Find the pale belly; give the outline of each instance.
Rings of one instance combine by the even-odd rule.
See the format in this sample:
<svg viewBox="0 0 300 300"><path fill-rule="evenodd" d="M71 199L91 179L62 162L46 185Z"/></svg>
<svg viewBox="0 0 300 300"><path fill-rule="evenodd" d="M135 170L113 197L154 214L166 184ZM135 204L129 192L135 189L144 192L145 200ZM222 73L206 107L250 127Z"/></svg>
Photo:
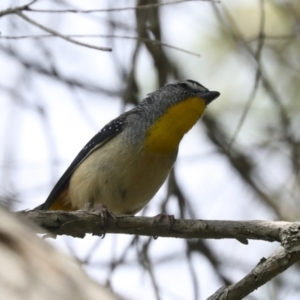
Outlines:
<svg viewBox="0 0 300 300"><path fill-rule="evenodd" d="M86 209L90 204L103 204L112 212L116 214L135 214L145 206L153 197L164 182L173 166L176 157L176 153L171 157L162 156L150 154L140 150L137 154L132 151L126 151L121 150L116 153L116 149L123 149L117 146L118 138L112 143L108 143L93 153L75 170L70 181L69 189L72 206L82 209Z"/></svg>

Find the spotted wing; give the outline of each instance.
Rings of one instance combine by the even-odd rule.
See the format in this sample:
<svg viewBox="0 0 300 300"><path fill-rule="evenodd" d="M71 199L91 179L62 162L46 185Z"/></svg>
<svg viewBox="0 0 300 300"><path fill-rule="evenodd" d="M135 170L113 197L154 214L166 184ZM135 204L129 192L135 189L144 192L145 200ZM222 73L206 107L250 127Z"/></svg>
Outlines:
<svg viewBox="0 0 300 300"><path fill-rule="evenodd" d="M111 139L120 133L124 128L126 124L126 118L127 112L116 119L113 120L100 130L85 146L79 153L65 172L55 185L45 202L41 205L35 208L35 210L48 210L60 195L68 186L71 176L78 166L94 151L102 146Z"/></svg>

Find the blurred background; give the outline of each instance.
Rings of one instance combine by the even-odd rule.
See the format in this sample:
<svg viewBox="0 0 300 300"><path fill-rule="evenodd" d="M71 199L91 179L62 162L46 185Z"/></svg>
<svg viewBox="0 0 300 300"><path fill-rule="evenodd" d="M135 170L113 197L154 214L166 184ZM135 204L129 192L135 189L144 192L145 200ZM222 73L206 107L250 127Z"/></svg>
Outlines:
<svg viewBox="0 0 300 300"><path fill-rule="evenodd" d="M299 220L300 157L300 6L297 0L252 1L248 0L196 1L123 0L113 1L39 0L20 13L7 13L7 9L29 4L20 0L2 0L0 8L0 202L13 210L32 208L43 202L58 179L87 141L109 121L139 103L146 95L168 82L186 78L196 80L211 90L219 91L222 95L210 105L205 115L183 139L174 171L156 196L139 215L153 216L165 212L179 218L242 220L264 219L294 221ZM88 236L84 239L61 237L47 241L77 258L91 276L102 284L110 286L116 293L127 299L155 299L160 300L205 299L223 285L235 282L250 272L262 257L267 257L279 245L251 240L247 246L233 240L187 240L117 235L107 235L104 239ZM299 264L290 269L250 295L245 299L299 299ZM100 50L96 47L112 48L112 52Z"/></svg>

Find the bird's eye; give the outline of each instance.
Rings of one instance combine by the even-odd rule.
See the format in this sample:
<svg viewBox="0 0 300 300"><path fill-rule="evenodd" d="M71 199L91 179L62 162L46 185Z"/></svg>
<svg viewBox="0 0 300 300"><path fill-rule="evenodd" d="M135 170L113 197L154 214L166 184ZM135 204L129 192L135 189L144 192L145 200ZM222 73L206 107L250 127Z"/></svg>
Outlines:
<svg viewBox="0 0 300 300"><path fill-rule="evenodd" d="M193 84L194 85L201 86L199 83L193 80L188 79L187 81Z"/></svg>
<svg viewBox="0 0 300 300"><path fill-rule="evenodd" d="M181 87L186 89L190 88L188 84L184 83L179 83L178 85Z"/></svg>

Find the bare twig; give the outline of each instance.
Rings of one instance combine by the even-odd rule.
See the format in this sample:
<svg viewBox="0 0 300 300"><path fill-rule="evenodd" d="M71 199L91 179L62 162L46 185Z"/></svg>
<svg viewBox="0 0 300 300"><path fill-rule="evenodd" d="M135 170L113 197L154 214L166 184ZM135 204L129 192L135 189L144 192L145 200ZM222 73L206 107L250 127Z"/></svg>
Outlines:
<svg viewBox="0 0 300 300"><path fill-rule="evenodd" d="M5 15L12 14L16 13L17 11L26 10L30 9L30 5L31 5L36 2L38 1L36 0L34 0L25 5L16 7L14 8L9 8L5 10L1 11L0 12L0 17L1 17Z"/></svg>
<svg viewBox="0 0 300 300"><path fill-rule="evenodd" d="M262 0L260 2L260 9L261 13L260 22L260 32L259 36L261 37L259 40L257 49L255 54L255 58L257 61L257 67L253 89L247 101L243 112L235 131L229 143L229 152L239 133L245 121L252 104L253 104L258 87L260 79L261 79L261 55L264 44L264 36L265 18L265 14L264 1Z"/></svg>
<svg viewBox="0 0 300 300"><path fill-rule="evenodd" d="M283 35L277 35L279 36L271 35L266 35L265 33L264 38L266 40L281 40L290 39L294 39L300 34ZM247 39L247 42L252 43L250 42L254 42L262 38L260 34L251 38Z"/></svg>
<svg viewBox="0 0 300 300"><path fill-rule="evenodd" d="M89 34L65 34L63 35L69 38L114 38L125 39L136 40L141 41L145 43L151 43L160 45L164 47L172 49L188 54L198 57L202 56L201 55L195 52L190 51L161 41L144 38L128 36L118 35L109 35ZM50 34L48 35L34 35L12 36L6 36L0 35L0 39L11 39L15 40L22 39L33 39L50 38L57 37L57 36Z"/></svg>
<svg viewBox="0 0 300 300"><path fill-rule="evenodd" d="M27 10L32 12L51 13L88 13L109 12L123 11L132 10L139 10L146 9L155 8L167 5L179 4L185 2L200 2L198 1L205 2L211 2L220 3L220 1L214 0L180 0L176 1L163 3L157 3L142 5L136 6L132 6L120 8L99 9L82 10L72 9L51 10L35 9L27 9Z"/></svg>
<svg viewBox="0 0 300 300"><path fill-rule="evenodd" d="M112 49L110 48L104 47L100 47L84 43L74 40L56 31L38 23L32 19L23 14L21 11L16 11L15 14L16 14L23 19L35 26L55 36L57 36L65 40L74 44L98 50L105 51L112 51Z"/></svg>
<svg viewBox="0 0 300 300"><path fill-rule="evenodd" d="M21 55L14 49L10 47L6 47L0 43L0 50L2 51L10 57L17 60L22 66L28 70L55 80L58 82L61 82L67 85L67 86L74 87L94 93L103 93L109 96L114 97L120 97L121 93L119 90L115 89L114 90L105 88L104 87L100 87L98 83L96 84L87 81L81 77L79 78L73 77L69 77L49 69L49 68L45 67L32 59L28 58L27 56Z"/></svg>
<svg viewBox="0 0 300 300"><path fill-rule="evenodd" d="M277 109L279 114L282 127L284 130L285 138L290 142L294 142L291 139L289 131L290 131L290 121L286 110L283 104L279 95L276 91L270 80L267 75L264 66L259 62L257 54L252 49L244 39L242 34L239 29L236 23L224 6L223 7L224 13L226 14L226 18L229 20L232 27L232 31L235 33L232 36L235 42L239 44L242 44L244 48L247 52L254 60L256 64L260 65L261 83L262 81L263 86L266 91L270 96L270 98L274 103ZM225 25L217 10L215 4L214 6L215 12L218 13L218 19Z"/></svg>

